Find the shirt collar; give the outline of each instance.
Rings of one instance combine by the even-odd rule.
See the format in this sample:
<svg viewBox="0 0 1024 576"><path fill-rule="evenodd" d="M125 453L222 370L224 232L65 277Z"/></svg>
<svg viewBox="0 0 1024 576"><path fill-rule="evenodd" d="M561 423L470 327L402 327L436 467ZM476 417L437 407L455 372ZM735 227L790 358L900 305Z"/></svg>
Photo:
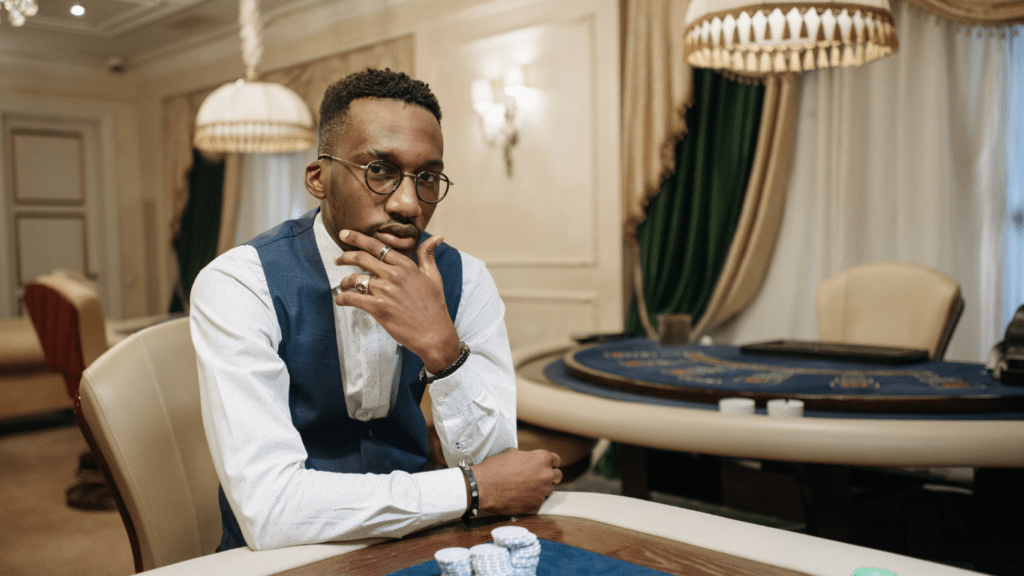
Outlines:
<svg viewBox="0 0 1024 576"><path fill-rule="evenodd" d="M330 285L336 289L344 277L363 270L357 266L353 265L338 266L334 263L336 258L344 253L340 246L331 237L322 220L322 212L318 211L315 217L314 231L317 247L323 263Z"/></svg>

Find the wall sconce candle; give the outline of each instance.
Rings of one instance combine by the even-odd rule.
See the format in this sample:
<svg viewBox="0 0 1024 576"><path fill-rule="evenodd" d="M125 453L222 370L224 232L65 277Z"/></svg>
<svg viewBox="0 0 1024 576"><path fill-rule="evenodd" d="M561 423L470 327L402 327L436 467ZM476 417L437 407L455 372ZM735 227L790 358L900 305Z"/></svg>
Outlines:
<svg viewBox="0 0 1024 576"><path fill-rule="evenodd" d="M518 67L509 70L501 80L478 79L474 81L471 87L471 94L474 108L479 116L481 130L485 141L491 146L501 146L504 156L507 177L512 178L512 150L519 138L517 122L522 103L523 97L529 89L529 85L526 68Z"/></svg>

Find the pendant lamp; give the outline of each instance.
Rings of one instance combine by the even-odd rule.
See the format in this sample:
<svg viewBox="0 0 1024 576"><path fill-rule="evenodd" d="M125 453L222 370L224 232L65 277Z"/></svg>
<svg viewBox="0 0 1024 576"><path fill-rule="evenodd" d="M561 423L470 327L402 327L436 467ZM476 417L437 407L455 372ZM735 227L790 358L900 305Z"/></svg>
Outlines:
<svg viewBox="0 0 1024 576"><path fill-rule="evenodd" d="M692 0L685 16L684 57L691 66L731 70L738 73L797 72L819 68L857 66L886 56L899 49L889 0L855 0L851 2L833 2L826 0L792 0L783 4L745 0Z"/></svg>
<svg viewBox="0 0 1024 576"><path fill-rule="evenodd" d="M262 55L261 26L257 0L240 0L240 18L243 60L246 66L246 78L223 85L210 94L199 108L194 132L193 145L200 150L215 152L281 153L307 149L313 145L312 116L307 105L295 92L280 84L259 81L256 69Z"/></svg>

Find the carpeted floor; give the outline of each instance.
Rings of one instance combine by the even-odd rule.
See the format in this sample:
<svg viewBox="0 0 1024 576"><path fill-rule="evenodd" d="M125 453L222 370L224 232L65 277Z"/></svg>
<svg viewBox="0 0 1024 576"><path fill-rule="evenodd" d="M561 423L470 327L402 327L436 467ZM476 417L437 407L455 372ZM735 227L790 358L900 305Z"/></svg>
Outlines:
<svg viewBox="0 0 1024 576"><path fill-rule="evenodd" d="M86 442L73 422L65 416L57 419L3 425L0 429L0 527L0 574L8 576L74 575L79 576L123 576L134 574L134 565L127 536L118 511L88 511L69 508L65 502L65 491L76 483L75 475L80 454L87 450Z"/></svg>

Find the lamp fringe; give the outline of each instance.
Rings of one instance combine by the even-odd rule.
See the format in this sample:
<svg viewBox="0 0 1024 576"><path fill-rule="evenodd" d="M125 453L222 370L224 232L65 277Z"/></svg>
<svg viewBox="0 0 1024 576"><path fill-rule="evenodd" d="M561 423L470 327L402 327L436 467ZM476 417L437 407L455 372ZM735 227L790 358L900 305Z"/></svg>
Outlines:
<svg viewBox="0 0 1024 576"><path fill-rule="evenodd" d="M834 14L832 7L793 8L785 15L780 7L750 8L706 15L688 26L684 37L684 57L691 66L730 70L749 73L797 72L819 68L856 66L879 59L899 49L891 13L883 9L847 5ZM764 38L764 45L756 43L755 38ZM778 24L780 17L786 21L784 26ZM774 20L775 26L768 25Z"/></svg>

